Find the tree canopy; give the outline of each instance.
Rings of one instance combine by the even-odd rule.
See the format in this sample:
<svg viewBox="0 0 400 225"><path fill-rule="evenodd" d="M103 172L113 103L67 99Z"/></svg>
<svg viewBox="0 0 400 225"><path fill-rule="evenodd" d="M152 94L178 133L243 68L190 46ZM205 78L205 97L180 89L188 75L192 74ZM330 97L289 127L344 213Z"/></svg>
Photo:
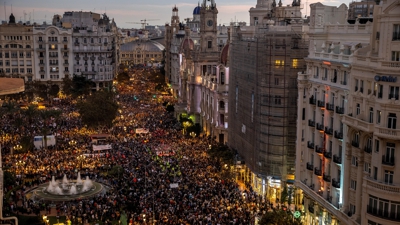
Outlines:
<svg viewBox="0 0 400 225"><path fill-rule="evenodd" d="M78 110L80 114L81 119L83 123L92 128L98 128L102 126L111 127L114 119L116 118L118 110L118 104L114 101L114 97L112 93L107 91L98 91L89 96L84 100L79 101L77 105Z"/></svg>
<svg viewBox="0 0 400 225"><path fill-rule="evenodd" d="M296 219L290 211L286 211L277 209L273 209L272 211L269 211L265 214L262 217L258 224L263 225L302 225L300 219Z"/></svg>

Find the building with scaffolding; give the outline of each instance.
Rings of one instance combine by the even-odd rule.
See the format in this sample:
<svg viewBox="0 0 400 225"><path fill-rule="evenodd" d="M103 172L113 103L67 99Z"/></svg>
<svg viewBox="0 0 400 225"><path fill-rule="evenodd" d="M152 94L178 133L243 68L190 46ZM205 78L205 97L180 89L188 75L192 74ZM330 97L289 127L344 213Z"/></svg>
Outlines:
<svg viewBox="0 0 400 225"><path fill-rule="evenodd" d="M301 8L299 2L294 1L292 5L286 6L276 5L276 1L258 1L256 8L262 6L262 10L250 9L251 26L237 26L233 28L230 51L229 104L229 138L228 145L237 151L239 155L244 161L246 166L238 171L238 178L266 197L273 201L279 201L282 191L294 183L295 163L296 121L297 115L297 73L305 69L304 59L307 55L308 45L307 31L309 27L304 22L300 12ZM277 17L275 13L280 11L295 12L296 17ZM259 10L264 12L259 14Z"/></svg>
<svg viewBox="0 0 400 225"><path fill-rule="evenodd" d="M299 101L298 114L303 115L298 119L297 134L296 186L303 197L305 224L347 224L356 225L400 224L399 195L399 181L394 174L400 173L397 167L399 134L397 127L397 119L399 92L398 82L400 54L400 18L398 2L391 0L382 2L374 6L373 22L348 24L345 16L346 6L342 5L338 8L325 6L319 3L311 4L310 41L309 55L306 59L307 70L299 74L298 82L299 86ZM330 12L338 16L330 19Z"/></svg>

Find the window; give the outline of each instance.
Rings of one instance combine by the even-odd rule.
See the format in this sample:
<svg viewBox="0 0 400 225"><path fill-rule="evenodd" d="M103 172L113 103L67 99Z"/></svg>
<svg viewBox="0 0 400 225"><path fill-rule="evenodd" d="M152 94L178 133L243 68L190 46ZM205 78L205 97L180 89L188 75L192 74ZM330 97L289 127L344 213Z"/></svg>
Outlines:
<svg viewBox="0 0 400 225"><path fill-rule="evenodd" d="M364 81L362 80L360 80L360 92L363 93L363 87Z"/></svg>
<svg viewBox="0 0 400 225"><path fill-rule="evenodd" d="M400 24L394 24L393 27L393 35L392 39L393 41L400 40Z"/></svg>
<svg viewBox="0 0 400 225"><path fill-rule="evenodd" d="M279 78L274 78L274 81L275 85L279 85Z"/></svg>
<svg viewBox="0 0 400 225"><path fill-rule="evenodd" d="M294 68L298 68L298 59L293 59L292 62L292 67Z"/></svg>
<svg viewBox="0 0 400 225"><path fill-rule="evenodd" d="M212 41L208 41L207 44L208 42L208 48L212 48Z"/></svg>
<svg viewBox="0 0 400 225"><path fill-rule="evenodd" d="M359 91L358 90L358 84L359 80L357 79L355 79L355 92Z"/></svg>
<svg viewBox="0 0 400 225"><path fill-rule="evenodd" d="M352 165L357 167L358 165L358 158L356 156L352 156L351 161L351 163Z"/></svg>
<svg viewBox="0 0 400 225"><path fill-rule="evenodd" d="M393 171L385 170L384 176L384 180L385 184L393 184L393 177L394 173Z"/></svg>
<svg viewBox="0 0 400 225"><path fill-rule="evenodd" d="M387 128L392 129L396 129L397 118L395 113L389 113L388 118L388 124Z"/></svg>
<svg viewBox="0 0 400 225"><path fill-rule="evenodd" d="M350 184L350 188L354 190L356 190L357 186L357 181L353 180L351 180Z"/></svg>
<svg viewBox="0 0 400 225"><path fill-rule="evenodd" d="M373 117L374 119L373 112L374 111L372 107L370 107L369 116L369 123L373 123Z"/></svg>
<svg viewBox="0 0 400 225"><path fill-rule="evenodd" d="M68 67L65 67L64 71L68 72Z"/></svg>
<svg viewBox="0 0 400 225"><path fill-rule="evenodd" d="M318 78L319 76L319 67L316 67L316 72L315 77Z"/></svg>
<svg viewBox="0 0 400 225"><path fill-rule="evenodd" d="M324 68L324 75L323 80L327 80L328 74L328 69L326 68Z"/></svg>
<svg viewBox="0 0 400 225"><path fill-rule="evenodd" d="M84 39L84 43L87 43L87 39L85 37Z"/></svg>
<svg viewBox="0 0 400 225"><path fill-rule="evenodd" d="M226 73L222 72L220 74L220 82L222 85L225 84L225 74Z"/></svg>
<svg viewBox="0 0 400 225"><path fill-rule="evenodd" d="M379 149L380 141L376 139L375 142L375 152L378 153L379 151Z"/></svg>
<svg viewBox="0 0 400 225"><path fill-rule="evenodd" d="M235 97L235 113L237 113L238 109L238 86L236 86Z"/></svg>
<svg viewBox="0 0 400 225"><path fill-rule="evenodd" d="M67 37L63 37L63 41L66 42L67 42Z"/></svg>
<svg viewBox="0 0 400 225"><path fill-rule="evenodd" d="M389 97L387 98L391 99L394 98L394 99L399 100L399 87L390 86L390 88L389 86L390 90Z"/></svg>
<svg viewBox="0 0 400 225"><path fill-rule="evenodd" d="M349 209L349 213L352 215L355 214L356 210L356 206L352 204L348 204L350 205Z"/></svg>
<svg viewBox="0 0 400 225"><path fill-rule="evenodd" d="M379 110L377 110L376 123L376 124L380 124L381 120L381 111Z"/></svg>
<svg viewBox="0 0 400 225"><path fill-rule="evenodd" d="M395 144L393 143L387 143L386 146L386 153L383 157L383 162L392 163L394 162L395 148Z"/></svg>
<svg viewBox="0 0 400 225"><path fill-rule="evenodd" d="M356 115L359 115L360 113L360 105L358 102L356 105Z"/></svg>
<svg viewBox="0 0 400 225"><path fill-rule="evenodd" d="M251 98L251 122L253 122L254 116L254 93L252 93Z"/></svg>
<svg viewBox="0 0 400 225"><path fill-rule="evenodd" d="M284 60L275 60L275 66L284 66Z"/></svg>
<svg viewBox="0 0 400 225"><path fill-rule="evenodd" d="M371 172L371 164L367 162L365 162L364 165L364 172L368 173L370 176Z"/></svg>
<svg viewBox="0 0 400 225"><path fill-rule="evenodd" d="M373 179L377 180L378 168L376 167L374 167L374 170Z"/></svg>
<svg viewBox="0 0 400 225"><path fill-rule="evenodd" d="M400 61L400 51L392 51L392 61Z"/></svg>

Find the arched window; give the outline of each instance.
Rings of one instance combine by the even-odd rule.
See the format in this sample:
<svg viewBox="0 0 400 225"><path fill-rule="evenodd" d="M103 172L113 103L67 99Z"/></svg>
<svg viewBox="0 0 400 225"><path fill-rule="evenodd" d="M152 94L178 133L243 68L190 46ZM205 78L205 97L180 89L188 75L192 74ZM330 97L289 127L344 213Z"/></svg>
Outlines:
<svg viewBox="0 0 400 225"><path fill-rule="evenodd" d="M31 48L31 46L30 45L26 45L26 48Z"/></svg>
<svg viewBox="0 0 400 225"><path fill-rule="evenodd" d="M224 109L225 107L225 102L224 101L220 101L219 103L220 107L220 109Z"/></svg>

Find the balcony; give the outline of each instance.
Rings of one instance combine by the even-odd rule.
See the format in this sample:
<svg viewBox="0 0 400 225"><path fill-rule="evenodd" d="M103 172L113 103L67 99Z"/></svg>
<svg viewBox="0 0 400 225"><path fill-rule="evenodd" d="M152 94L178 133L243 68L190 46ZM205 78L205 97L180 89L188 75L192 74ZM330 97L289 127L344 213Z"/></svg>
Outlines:
<svg viewBox="0 0 400 225"><path fill-rule="evenodd" d="M81 44L79 42L75 42L74 44L75 46L79 46Z"/></svg>
<svg viewBox="0 0 400 225"><path fill-rule="evenodd" d="M343 118L343 123L349 126L360 130L368 133L372 133L374 131L374 127L375 127L373 123L370 123L361 119L356 118L349 115L345 115Z"/></svg>
<svg viewBox="0 0 400 225"><path fill-rule="evenodd" d="M108 43L109 42L104 42L105 47Z"/></svg>
<svg viewBox="0 0 400 225"><path fill-rule="evenodd" d="M326 103L326 109L330 111L334 111L334 104Z"/></svg>
<svg viewBox="0 0 400 225"><path fill-rule="evenodd" d="M365 176L364 179L366 181L367 187L368 189L372 188L376 190L372 190L370 191L375 193L380 191L383 192L391 194L398 195L400 194L400 186L387 184L382 182L377 181L371 178L372 177Z"/></svg>
<svg viewBox="0 0 400 225"><path fill-rule="evenodd" d="M307 147L311 149L314 149L314 143L311 143L309 140L307 143Z"/></svg>
<svg viewBox="0 0 400 225"><path fill-rule="evenodd" d="M382 127L375 127L374 130L374 135L375 135L380 138L395 140L400 140L400 130L398 129L394 129Z"/></svg>
<svg viewBox="0 0 400 225"><path fill-rule="evenodd" d="M63 57L64 59L68 59L70 57L67 55L63 55Z"/></svg>
<svg viewBox="0 0 400 225"><path fill-rule="evenodd" d="M322 124L317 123L316 126L317 130L324 131L324 125Z"/></svg>
<svg viewBox="0 0 400 225"><path fill-rule="evenodd" d="M314 121L310 119L308 122L308 125L311 127L315 127L315 121Z"/></svg>
<svg viewBox="0 0 400 225"><path fill-rule="evenodd" d="M397 94L389 94L389 98L388 96L389 99L394 99L398 100L399 99L399 95Z"/></svg>
<svg viewBox="0 0 400 225"><path fill-rule="evenodd" d="M343 139L343 132L335 131L334 132L334 137L338 139Z"/></svg>
<svg viewBox="0 0 400 225"><path fill-rule="evenodd" d="M364 148L364 152L371 154L372 150L372 147L370 146L365 146Z"/></svg>
<svg viewBox="0 0 400 225"><path fill-rule="evenodd" d="M344 114L344 107L336 106L336 113L340 114Z"/></svg>
<svg viewBox="0 0 400 225"><path fill-rule="evenodd" d="M333 129L328 127L325 127L325 133L329 135L332 135L333 133Z"/></svg>
<svg viewBox="0 0 400 225"><path fill-rule="evenodd" d="M318 100L317 102L317 106L320 107L325 107L325 102L324 101Z"/></svg>
<svg viewBox="0 0 400 225"><path fill-rule="evenodd" d="M332 186L336 188L340 188L340 179L338 182L334 177L332 180Z"/></svg>
<svg viewBox="0 0 400 225"><path fill-rule="evenodd" d="M58 55L49 55L50 58L58 58Z"/></svg>
<svg viewBox="0 0 400 225"><path fill-rule="evenodd" d="M62 42L63 44L67 44L69 42L67 40L63 40Z"/></svg>
<svg viewBox="0 0 400 225"><path fill-rule="evenodd" d="M324 157L330 159L332 158L332 152L330 151L324 151Z"/></svg>
<svg viewBox="0 0 400 225"><path fill-rule="evenodd" d="M393 221L400 222L400 215L395 212L390 212L389 214L389 209L386 210L380 209L377 208L369 205L367 205L367 213L376 217L378 217L384 219Z"/></svg>
<svg viewBox="0 0 400 225"><path fill-rule="evenodd" d="M313 171L313 169L314 169L312 164L308 163L306 165L307 170Z"/></svg>
<svg viewBox="0 0 400 225"><path fill-rule="evenodd" d="M324 172L323 176L323 180L327 182L331 182L331 176L330 175L326 175Z"/></svg>
<svg viewBox="0 0 400 225"><path fill-rule="evenodd" d="M336 83L337 81L337 77L335 77L332 79L331 80L332 83Z"/></svg>
<svg viewBox="0 0 400 225"><path fill-rule="evenodd" d="M347 82L345 81L340 81L340 84L345 85L347 85Z"/></svg>
<svg viewBox="0 0 400 225"><path fill-rule="evenodd" d="M352 144L353 147L359 148L359 142L358 141L354 141L353 139Z"/></svg>
<svg viewBox="0 0 400 225"><path fill-rule="evenodd" d="M316 99L311 97L310 99L309 97L309 104L315 105L316 103Z"/></svg>
<svg viewBox="0 0 400 225"><path fill-rule="evenodd" d="M316 147L315 145L315 152L319 154L323 154L324 150L324 148L317 145Z"/></svg>
<svg viewBox="0 0 400 225"><path fill-rule="evenodd" d="M63 66L69 66L69 63L63 63Z"/></svg>
<svg viewBox="0 0 400 225"><path fill-rule="evenodd" d="M322 173L321 169L320 169L316 167L314 169L314 174L318 176L322 176Z"/></svg>
<svg viewBox="0 0 400 225"><path fill-rule="evenodd" d="M390 166L394 166L395 164L395 160L394 156L384 155L382 157L382 164Z"/></svg>
<svg viewBox="0 0 400 225"><path fill-rule="evenodd" d="M40 70L39 72L40 74L44 74L46 72L44 70Z"/></svg>
<svg viewBox="0 0 400 225"><path fill-rule="evenodd" d="M39 62L39 66L44 66L45 65L44 62Z"/></svg>
<svg viewBox="0 0 400 225"><path fill-rule="evenodd" d="M45 52L46 49L44 48L37 48L37 50L36 48L37 52Z"/></svg>
<svg viewBox="0 0 400 225"><path fill-rule="evenodd" d="M337 163L338 164L342 164L342 158L341 157L337 155L333 155L333 162Z"/></svg>
<svg viewBox="0 0 400 225"><path fill-rule="evenodd" d="M69 48L62 48L61 50L62 52L66 52L69 51Z"/></svg>

